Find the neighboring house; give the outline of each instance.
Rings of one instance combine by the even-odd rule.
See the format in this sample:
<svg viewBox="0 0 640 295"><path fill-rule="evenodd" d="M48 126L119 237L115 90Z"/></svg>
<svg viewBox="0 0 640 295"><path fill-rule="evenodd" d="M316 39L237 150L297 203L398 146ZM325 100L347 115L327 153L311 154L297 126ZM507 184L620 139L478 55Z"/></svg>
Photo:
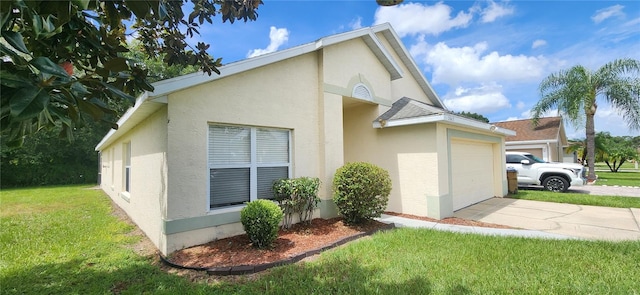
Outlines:
<svg viewBox="0 0 640 295"><path fill-rule="evenodd" d="M229 64L220 68L221 75L192 74L154 83L155 91L143 94L118 122L119 129L110 131L96 147L101 154L101 187L131 218L164 254L186 247L242 233L239 214L244 202L273 196L270 190L273 180L286 177L319 177L322 183L319 194L321 201L315 217L328 218L338 216L332 197L332 181L335 170L348 162L363 161L375 164L389 171L393 185L388 206L389 211L441 218L452 216L453 211L492 197L507 195L507 188L504 147L505 137L514 132L449 113L430 86L389 24L383 24L323 38L311 43Z"/></svg>
<svg viewBox="0 0 640 295"><path fill-rule="evenodd" d="M567 139L562 117L548 117L544 118L540 118L538 125L534 127L531 119L518 120L490 123L499 127L516 131L516 135L506 137L506 151L513 151L528 152L539 157L548 162L562 162L577 163L577 158L576 153L571 153L565 152L569 144Z"/></svg>

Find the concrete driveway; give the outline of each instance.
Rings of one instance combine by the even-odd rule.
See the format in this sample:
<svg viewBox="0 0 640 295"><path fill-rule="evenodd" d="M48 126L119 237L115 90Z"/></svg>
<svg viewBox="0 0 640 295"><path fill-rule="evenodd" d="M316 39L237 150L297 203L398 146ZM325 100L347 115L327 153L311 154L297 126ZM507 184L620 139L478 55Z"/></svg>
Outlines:
<svg viewBox="0 0 640 295"><path fill-rule="evenodd" d="M493 198L455 212L455 217L511 226L517 228L534 230L586 239L615 241L628 240L640 240L640 208L615 208L566 204L504 198Z"/></svg>

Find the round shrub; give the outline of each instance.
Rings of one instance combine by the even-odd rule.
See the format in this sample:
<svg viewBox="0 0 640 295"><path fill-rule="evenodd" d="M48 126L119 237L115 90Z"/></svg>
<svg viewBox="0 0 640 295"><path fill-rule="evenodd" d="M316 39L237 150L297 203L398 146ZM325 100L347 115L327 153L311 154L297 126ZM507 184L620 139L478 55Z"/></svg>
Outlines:
<svg viewBox="0 0 640 295"><path fill-rule="evenodd" d="M347 164L337 170L334 177L333 184L334 195L333 199L338 208L339 213L344 217L346 223L351 224L358 224L382 215L387 205L388 199L392 186L390 177L387 171L373 164L361 162L356 162Z"/></svg>
<svg viewBox="0 0 640 295"><path fill-rule="evenodd" d="M241 210L241 222L245 231L246 232L254 247L262 249L270 247L275 239L277 238L279 225L283 217L283 213L279 206L271 201L259 199L246 204L248 205Z"/></svg>

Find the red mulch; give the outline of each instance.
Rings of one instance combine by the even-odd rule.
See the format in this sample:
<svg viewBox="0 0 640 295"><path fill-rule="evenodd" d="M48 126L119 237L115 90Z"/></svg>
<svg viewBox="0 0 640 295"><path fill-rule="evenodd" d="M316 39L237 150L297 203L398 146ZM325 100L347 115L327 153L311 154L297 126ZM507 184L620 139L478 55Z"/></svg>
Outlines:
<svg viewBox="0 0 640 295"><path fill-rule="evenodd" d="M264 250L253 248L249 239L246 234L231 237L217 240L204 244L180 250L171 254L168 258L171 262L179 265L191 267L206 268L247 265L255 265L279 261L329 245L346 238L362 233L367 233L385 227L385 224L377 221L371 221L361 226L351 226L344 224L341 218L334 218L330 219L313 219L311 225L299 224L294 224L290 230L280 230L279 235L272 248ZM385 212L385 214L441 223L498 228L511 228L506 226L456 218L447 218L440 220L412 215L389 212Z"/></svg>

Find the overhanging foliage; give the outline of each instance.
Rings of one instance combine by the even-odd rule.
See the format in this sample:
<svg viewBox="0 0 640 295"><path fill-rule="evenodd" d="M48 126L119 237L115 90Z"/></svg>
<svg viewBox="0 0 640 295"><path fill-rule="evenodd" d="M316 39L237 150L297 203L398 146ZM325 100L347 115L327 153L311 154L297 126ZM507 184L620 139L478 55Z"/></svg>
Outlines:
<svg viewBox="0 0 640 295"><path fill-rule="evenodd" d="M145 51L151 58L162 54L165 64L197 65L210 76L221 64L221 59L215 59L206 52L210 45L200 42L193 48L184 40L199 33L200 24L212 23L213 18L219 14L224 22L255 20L261 0L192 0L192 9L187 15L183 9L188 1L148 0L118 0L112 1L96 0L38 1L13 0L0 2L0 54L2 65L0 69L1 99L0 120L2 134L14 145L21 144L24 136L45 127L61 126L62 133L70 136L74 127L82 125L87 119L109 121L117 128L109 114L113 114L111 101L132 100L138 92L154 90L147 78L148 72L138 63L127 58L122 55L130 50L125 46L128 38L139 39Z"/></svg>

